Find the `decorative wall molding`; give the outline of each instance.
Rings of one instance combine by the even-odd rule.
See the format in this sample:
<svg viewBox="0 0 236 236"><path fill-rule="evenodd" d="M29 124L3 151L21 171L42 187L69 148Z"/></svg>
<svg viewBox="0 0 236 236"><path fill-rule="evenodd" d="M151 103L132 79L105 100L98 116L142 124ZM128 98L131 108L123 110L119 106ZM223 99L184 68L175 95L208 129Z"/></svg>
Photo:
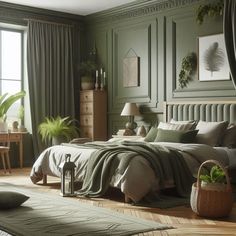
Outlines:
<svg viewBox="0 0 236 236"><path fill-rule="evenodd" d="M28 24L26 18L42 20L55 22L60 23L64 23L76 25L82 28L84 24L84 16L82 16L66 13L60 12L44 9L31 7L15 4L3 2L0 2L0 22L24 25Z"/></svg>
<svg viewBox="0 0 236 236"><path fill-rule="evenodd" d="M199 2L203 0L159 0L161 1L152 0L150 1L145 1L123 5L122 6L107 10L100 13L97 13L86 16L86 22L95 22L93 21L100 22L105 21L107 22L128 19L126 18L142 17L147 15L159 13L159 12L185 6L190 4L194 4Z"/></svg>
<svg viewBox="0 0 236 236"><path fill-rule="evenodd" d="M180 69L180 63L182 58L187 52L192 51L197 52L197 40L198 35L211 34L215 34L215 33L221 25L219 22L212 25L211 29L207 29L207 33L202 33L201 29L205 30L203 26L196 28L199 26L194 26L195 18L194 12L184 12L183 14L175 15L175 14L167 16L167 26L168 34L167 41L167 61L171 62L173 63L167 63L167 75L166 79L167 85L167 100L182 98L190 98L213 97L235 97L235 90L232 81L213 81L215 82L207 81L202 82L198 80L198 76L197 72L186 88L183 89L179 88L177 80L179 75ZM189 27L188 36L192 35L189 39L187 36L182 37L184 32L187 27ZM190 28L191 24L193 26Z"/></svg>
<svg viewBox="0 0 236 236"><path fill-rule="evenodd" d="M158 27L157 20L146 22L141 22L127 26L128 25L123 25L113 29L113 67L112 84L111 91L112 89L111 97L112 97L110 109L112 111L117 111L127 100L145 104L150 108L156 109L157 105L157 99L156 101L157 93L157 43L156 38ZM125 55L125 53L133 44L134 41L136 46L135 46L134 50L137 50L138 54L141 58L140 71L141 69L140 80L140 85L136 87L126 88L122 87L122 55ZM124 43L128 39L130 40L129 44ZM137 45L143 45L143 47L137 47ZM134 34L136 34L135 38L132 38Z"/></svg>

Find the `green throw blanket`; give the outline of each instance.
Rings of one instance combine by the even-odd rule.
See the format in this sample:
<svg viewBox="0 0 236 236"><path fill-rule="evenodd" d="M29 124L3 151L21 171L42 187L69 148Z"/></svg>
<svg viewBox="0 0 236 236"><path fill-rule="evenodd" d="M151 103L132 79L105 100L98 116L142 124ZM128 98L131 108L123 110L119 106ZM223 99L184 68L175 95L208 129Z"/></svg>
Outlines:
<svg viewBox="0 0 236 236"><path fill-rule="evenodd" d="M190 194L191 186L194 180L190 171L182 155L176 150L171 148L167 148L159 145L152 145L148 143L125 141L118 145L110 145L106 146L98 144L93 145L92 143L88 144L87 147L92 147L98 149L90 156L88 163L85 177L82 188L77 193L78 195L82 195L90 197L100 197L107 191L112 177L117 170L121 174L123 174L131 159L139 155L148 160L156 175L160 180L160 185L163 186L166 175L167 177L170 170L174 178L177 191L180 196L185 196Z"/></svg>

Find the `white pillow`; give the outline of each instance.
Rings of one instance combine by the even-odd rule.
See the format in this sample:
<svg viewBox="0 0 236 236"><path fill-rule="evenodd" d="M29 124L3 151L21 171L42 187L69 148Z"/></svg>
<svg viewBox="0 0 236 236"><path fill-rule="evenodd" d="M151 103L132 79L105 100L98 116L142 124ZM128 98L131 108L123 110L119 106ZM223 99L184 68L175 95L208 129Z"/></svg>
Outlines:
<svg viewBox="0 0 236 236"><path fill-rule="evenodd" d="M158 128L168 130L173 130L186 131L191 130L193 125L192 123L183 124L179 123L181 124L177 123L179 124L168 123L160 122L158 126Z"/></svg>
<svg viewBox="0 0 236 236"><path fill-rule="evenodd" d="M189 124L189 128L191 125L191 128L189 129L194 130L195 129L197 122L194 120L185 120L177 121L172 118L170 121L171 124Z"/></svg>
<svg viewBox="0 0 236 236"><path fill-rule="evenodd" d="M222 138L225 131L227 127L228 123L227 121L217 122L208 122L202 121L200 120L197 125L195 129L199 130L197 135L196 138L197 143L206 144L212 146L219 146L221 142L221 138Z"/></svg>

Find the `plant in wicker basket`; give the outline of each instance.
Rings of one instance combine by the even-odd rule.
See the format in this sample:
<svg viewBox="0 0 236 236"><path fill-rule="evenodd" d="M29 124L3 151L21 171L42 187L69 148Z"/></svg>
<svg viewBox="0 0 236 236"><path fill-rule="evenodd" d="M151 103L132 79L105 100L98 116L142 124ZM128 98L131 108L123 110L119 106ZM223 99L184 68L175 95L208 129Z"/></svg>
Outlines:
<svg viewBox="0 0 236 236"><path fill-rule="evenodd" d="M209 173L202 175L200 175L201 185L203 188L208 189L217 190L221 189L221 190L226 188L226 183L225 185L226 180L224 171L217 165L214 165L211 169Z"/></svg>
<svg viewBox="0 0 236 236"><path fill-rule="evenodd" d="M215 160L209 160L202 163L198 171L197 182L193 184L192 188L191 197L190 201L192 210L198 215L200 216L216 218L219 217L224 217L228 215L232 209L233 203L232 189L227 171L221 164L221 163ZM203 166L207 164L216 164L212 168L209 175L203 175L200 178L200 174ZM213 183L219 183L225 187L222 188L218 187L214 188L204 188L201 183L202 179L206 184Z"/></svg>

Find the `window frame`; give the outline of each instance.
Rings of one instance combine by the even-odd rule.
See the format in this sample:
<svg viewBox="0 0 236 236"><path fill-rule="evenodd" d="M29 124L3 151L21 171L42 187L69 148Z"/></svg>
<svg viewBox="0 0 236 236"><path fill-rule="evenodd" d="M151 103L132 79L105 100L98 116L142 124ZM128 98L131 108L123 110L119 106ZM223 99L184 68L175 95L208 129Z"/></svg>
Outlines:
<svg viewBox="0 0 236 236"><path fill-rule="evenodd" d="M21 71L20 76L20 91L24 90L24 75L25 71L24 70L25 68L23 64L25 55L24 40L24 35L25 31L20 29L10 28L5 27L1 26L0 27L0 61L2 61L2 31L16 32L20 33L21 43L21 58L20 65ZM3 79L2 72L2 65L0 62L0 96L2 96L2 82L3 80L7 81L8 80L9 82L9 79ZM24 106L24 99L21 99L19 104ZM19 80L12 79L11 81L19 81Z"/></svg>

